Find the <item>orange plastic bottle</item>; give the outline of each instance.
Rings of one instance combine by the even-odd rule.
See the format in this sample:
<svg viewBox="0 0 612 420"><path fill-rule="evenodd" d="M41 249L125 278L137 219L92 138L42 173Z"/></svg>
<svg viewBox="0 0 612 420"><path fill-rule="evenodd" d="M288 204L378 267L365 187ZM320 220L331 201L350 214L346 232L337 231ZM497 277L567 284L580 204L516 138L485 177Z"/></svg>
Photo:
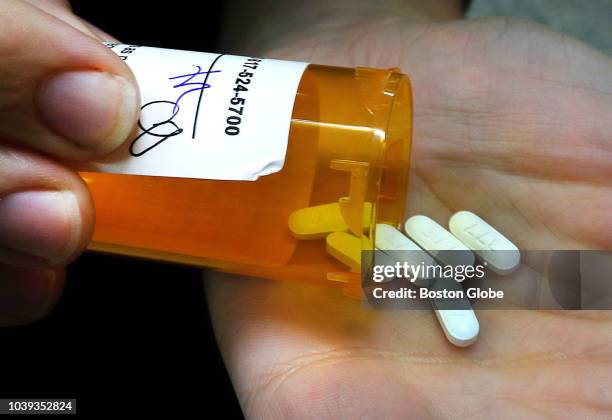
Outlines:
<svg viewBox="0 0 612 420"><path fill-rule="evenodd" d="M302 76L292 115L286 159L282 170L254 181L228 181L140 176L81 172L93 195L97 216L95 233L90 249L99 251L216 268L225 271L273 279L304 281L343 287L348 294L360 295L360 276L326 252L325 239L299 240L292 235L288 227L289 216L297 209L328 203L339 203L351 233L361 238L363 249L372 250L374 225L385 222L399 227L403 221L409 167L412 124L411 90L408 78L396 69L344 68L309 64ZM370 229L363 230L362 223L365 202L369 211Z"/></svg>

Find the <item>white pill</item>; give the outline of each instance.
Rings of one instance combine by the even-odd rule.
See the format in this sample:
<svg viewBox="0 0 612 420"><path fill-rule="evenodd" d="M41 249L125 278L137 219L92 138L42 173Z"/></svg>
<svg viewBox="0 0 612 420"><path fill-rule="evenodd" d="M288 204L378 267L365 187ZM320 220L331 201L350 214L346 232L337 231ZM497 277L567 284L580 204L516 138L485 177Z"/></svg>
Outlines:
<svg viewBox="0 0 612 420"><path fill-rule="evenodd" d="M385 224L376 224L375 245L377 249L387 253L387 255L395 261L404 262L414 267L420 266L419 275L413 283L420 286L429 286L431 278L427 275L428 270L425 267L437 265L431 257L416 244L395 227Z"/></svg>
<svg viewBox="0 0 612 420"><path fill-rule="evenodd" d="M455 299L450 303L441 299L434 298L430 300L438 320L448 340L453 344L460 347L467 347L475 342L479 333L479 323L477 318L468 298L464 297ZM437 281L433 288L458 291L463 290L461 284L451 279ZM463 308L461 309L452 309L454 308Z"/></svg>
<svg viewBox="0 0 612 420"><path fill-rule="evenodd" d="M421 215L417 215L409 218L405 223L405 232L423 249L443 264L455 266L460 265L470 265L474 264L475 258L473 253L458 239L448 231L433 220L428 217Z"/></svg>
<svg viewBox="0 0 612 420"><path fill-rule="evenodd" d="M392 226L387 224L376 224L375 243L376 247L382 250L397 250L418 251L422 251L422 249L400 231Z"/></svg>
<svg viewBox="0 0 612 420"><path fill-rule="evenodd" d="M473 309L455 310L435 310L436 315L448 340L453 344L460 347L465 347L469 346L475 342L478 336L479 330L479 322L474 313Z"/></svg>
<svg viewBox="0 0 612 420"><path fill-rule="evenodd" d="M449 227L451 232L480 257L480 259L487 263L488 268L499 274L508 274L517 268L520 262L520 253L517 247L503 235L478 216L471 212L467 211L461 211L454 214L449 221Z"/></svg>

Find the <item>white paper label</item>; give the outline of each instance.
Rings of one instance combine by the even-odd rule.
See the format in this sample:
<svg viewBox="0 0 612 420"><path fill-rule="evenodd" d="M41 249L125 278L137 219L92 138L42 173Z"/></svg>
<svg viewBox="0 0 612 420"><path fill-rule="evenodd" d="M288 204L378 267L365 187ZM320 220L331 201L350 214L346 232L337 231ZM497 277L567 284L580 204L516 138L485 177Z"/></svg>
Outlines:
<svg viewBox="0 0 612 420"><path fill-rule="evenodd" d="M126 174L226 180L255 180L260 176L279 172L284 165L291 117L297 89L307 63L145 47L117 44L106 44L124 60L136 76L142 96L142 104L138 136L128 140L124 146L101 161L88 163L87 170Z"/></svg>

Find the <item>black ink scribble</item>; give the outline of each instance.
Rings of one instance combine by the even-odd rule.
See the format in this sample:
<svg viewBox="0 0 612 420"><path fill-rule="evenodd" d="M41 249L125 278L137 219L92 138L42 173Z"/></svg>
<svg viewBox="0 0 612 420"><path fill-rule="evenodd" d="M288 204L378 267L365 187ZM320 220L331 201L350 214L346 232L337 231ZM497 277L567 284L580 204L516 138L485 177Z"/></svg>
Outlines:
<svg viewBox="0 0 612 420"><path fill-rule="evenodd" d="M163 121L157 122L152 124L148 127L143 126L141 120L138 121L138 125L142 131L132 142L130 145L129 151L132 156L137 157L141 156L158 146L170 138L178 135L182 133L183 129L178 126L173 120L179 112L178 104L174 102L161 100L150 102L141 107L141 111L143 111L147 108L153 107L157 108L171 106L171 116ZM155 143L141 151L136 151L137 145L144 136L151 136L159 139Z"/></svg>
<svg viewBox="0 0 612 420"><path fill-rule="evenodd" d="M197 104L196 109L193 126L192 138L195 139L198 119L201 104L204 93L204 89L201 89ZM209 67L206 73L203 83L206 85L208 81L209 75L214 72L214 67L220 58L226 54L219 54L212 62Z"/></svg>

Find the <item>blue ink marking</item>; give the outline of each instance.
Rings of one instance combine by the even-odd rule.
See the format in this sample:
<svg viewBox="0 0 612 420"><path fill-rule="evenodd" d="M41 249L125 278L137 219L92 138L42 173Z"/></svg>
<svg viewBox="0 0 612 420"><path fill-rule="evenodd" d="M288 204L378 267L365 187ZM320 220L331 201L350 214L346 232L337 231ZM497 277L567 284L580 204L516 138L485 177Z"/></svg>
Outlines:
<svg viewBox="0 0 612 420"><path fill-rule="evenodd" d="M201 66L195 65L193 66L197 68L195 72L187 74L176 76L170 77L169 80L186 79L180 83L172 87L176 89L188 87L193 86L197 86L181 93L175 102L175 107L173 111L177 113L181 99L190 93L195 92L200 92L207 88L211 88L211 85L207 83L208 75L212 73L218 73L222 70L214 70L202 71ZM195 78L200 75L204 75L206 76L203 82L191 81Z"/></svg>

